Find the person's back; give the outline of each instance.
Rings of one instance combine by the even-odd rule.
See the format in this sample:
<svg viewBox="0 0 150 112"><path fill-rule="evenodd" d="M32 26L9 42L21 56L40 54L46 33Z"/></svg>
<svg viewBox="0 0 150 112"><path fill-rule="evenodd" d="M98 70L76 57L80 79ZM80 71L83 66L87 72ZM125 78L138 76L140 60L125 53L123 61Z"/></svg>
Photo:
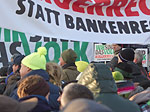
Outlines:
<svg viewBox="0 0 150 112"><path fill-rule="evenodd" d="M112 74L108 67L104 64L96 63L89 65L87 71L84 71L82 76L81 77L78 82L79 83L86 86L87 87L93 92L96 101L101 103L104 104L110 108L115 112L140 112L140 110L137 104L134 103L121 97L117 94L117 87L114 80L112 76Z"/></svg>

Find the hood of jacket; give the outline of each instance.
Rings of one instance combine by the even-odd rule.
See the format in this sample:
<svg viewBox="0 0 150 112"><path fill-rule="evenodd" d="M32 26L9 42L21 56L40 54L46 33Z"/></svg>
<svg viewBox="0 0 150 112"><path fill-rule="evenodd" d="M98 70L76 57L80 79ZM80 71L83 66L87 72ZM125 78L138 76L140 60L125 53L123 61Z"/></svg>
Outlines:
<svg viewBox="0 0 150 112"><path fill-rule="evenodd" d="M29 76L36 75L38 75L42 77L47 81L49 81L50 77L49 79L49 74L44 70L40 69L38 70L33 70L24 76L23 78L25 78Z"/></svg>
<svg viewBox="0 0 150 112"><path fill-rule="evenodd" d="M114 70L114 71L118 71L121 72L125 79L133 79L134 77L132 75L132 69L130 65L131 64L129 64L125 62L122 62L118 63L115 69Z"/></svg>
<svg viewBox="0 0 150 112"><path fill-rule="evenodd" d="M30 111L35 112L50 112L52 110L49 105L48 102L44 96L36 95L31 95L24 97L18 100L21 102L35 102L36 104L36 106Z"/></svg>
<svg viewBox="0 0 150 112"><path fill-rule="evenodd" d="M133 76L135 77L131 80L134 82L143 83L141 82L145 81L149 79L144 75L142 75L141 70L139 66L133 62L128 62L130 65L132 69L132 76Z"/></svg>
<svg viewBox="0 0 150 112"><path fill-rule="evenodd" d="M133 79L134 78L131 73L129 73L117 67L113 70L116 71L120 71L118 72L122 73L123 77L126 79Z"/></svg>
<svg viewBox="0 0 150 112"><path fill-rule="evenodd" d="M114 80L112 76L112 73L107 66L107 65L100 63L91 63L93 64L89 64L87 68L82 74L82 75L79 80L78 83L84 85L90 89L93 93L96 98L100 93L117 93L117 87Z"/></svg>

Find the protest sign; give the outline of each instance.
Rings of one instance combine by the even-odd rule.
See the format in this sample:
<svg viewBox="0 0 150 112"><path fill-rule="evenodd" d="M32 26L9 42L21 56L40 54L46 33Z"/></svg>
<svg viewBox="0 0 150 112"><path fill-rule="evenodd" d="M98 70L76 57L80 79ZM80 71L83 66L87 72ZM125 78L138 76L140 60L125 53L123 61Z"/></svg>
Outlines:
<svg viewBox="0 0 150 112"><path fill-rule="evenodd" d="M148 49L144 48L146 49L142 48L143 49L139 48L137 49L135 49L141 51L143 54L143 58L142 63L143 67L148 67Z"/></svg>
<svg viewBox="0 0 150 112"><path fill-rule="evenodd" d="M95 44L94 57L94 61L109 61L113 58L114 54L113 50L111 45L105 45L99 44Z"/></svg>

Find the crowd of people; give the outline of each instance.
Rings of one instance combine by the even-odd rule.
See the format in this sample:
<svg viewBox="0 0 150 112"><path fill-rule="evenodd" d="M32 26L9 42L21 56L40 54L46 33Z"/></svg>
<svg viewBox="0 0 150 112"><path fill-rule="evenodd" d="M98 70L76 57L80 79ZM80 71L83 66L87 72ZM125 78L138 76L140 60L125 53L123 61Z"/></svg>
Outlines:
<svg viewBox="0 0 150 112"><path fill-rule="evenodd" d="M60 62L59 64L52 62L46 62L45 54L46 56L47 52L46 47L39 47L36 52L32 53L27 56L20 54L14 54L11 59L7 66L1 67L0 72L0 111L3 112L150 112L150 78L148 73L142 65L143 54L139 51L128 48L122 50L122 44L113 44L114 54L115 54L111 61L105 64L103 63L92 62L90 63L83 61L76 61L77 56L76 52L71 49L64 50L59 58Z"/></svg>

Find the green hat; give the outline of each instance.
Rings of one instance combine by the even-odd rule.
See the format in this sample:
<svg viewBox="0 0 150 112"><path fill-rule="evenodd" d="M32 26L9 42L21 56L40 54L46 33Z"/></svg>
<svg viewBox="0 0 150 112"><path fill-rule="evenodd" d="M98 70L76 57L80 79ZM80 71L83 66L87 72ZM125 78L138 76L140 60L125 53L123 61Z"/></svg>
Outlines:
<svg viewBox="0 0 150 112"><path fill-rule="evenodd" d="M88 64L88 62L82 61L79 61L75 62L75 63L77 67L77 70L80 72L82 72L87 68Z"/></svg>
<svg viewBox="0 0 150 112"><path fill-rule="evenodd" d="M121 72L117 71L113 72L112 73L113 77L115 81L125 80L124 79L124 78Z"/></svg>
<svg viewBox="0 0 150 112"><path fill-rule="evenodd" d="M77 55L72 49L68 49L64 51L63 51L61 55L61 56L63 59L67 64L71 63L75 63L77 56Z"/></svg>
<svg viewBox="0 0 150 112"><path fill-rule="evenodd" d="M38 48L37 52L35 52L27 56L22 60L22 64L28 67L33 70L36 70L41 69L46 70L46 60L45 56L47 53L47 51L45 47L41 47L39 48Z"/></svg>

